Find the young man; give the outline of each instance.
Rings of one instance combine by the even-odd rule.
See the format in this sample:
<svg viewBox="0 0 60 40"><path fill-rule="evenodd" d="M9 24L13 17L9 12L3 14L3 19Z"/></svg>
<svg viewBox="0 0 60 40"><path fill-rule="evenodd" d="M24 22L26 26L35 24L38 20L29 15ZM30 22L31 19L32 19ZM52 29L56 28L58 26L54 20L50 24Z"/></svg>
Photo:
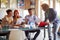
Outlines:
<svg viewBox="0 0 60 40"><path fill-rule="evenodd" d="M9 25L12 25L13 18L12 17L12 10L11 9L7 9L6 11L7 15L6 14L2 20L2 24L1 22L2 26L2 29L8 28L12 27ZM7 39L5 40L9 40L10 31L2 31L1 33L0 31L1 36L7 35L6 36Z"/></svg>
<svg viewBox="0 0 60 40"><path fill-rule="evenodd" d="M58 22L57 15L56 11L52 8L51 7L50 9L48 4L42 4L41 6L43 10L44 12L45 10L45 23L48 19L50 24L51 22L53 25L53 30L54 40L56 40L56 34L57 24Z"/></svg>
<svg viewBox="0 0 60 40"><path fill-rule="evenodd" d="M38 17L37 16L32 14L32 9L30 9L32 8L28 9L29 15L28 15L24 18L26 19L28 24L30 24L30 22L34 22L35 26L36 25L38 24L37 20L38 22ZM28 38L28 34L31 33L37 32L32 40L36 40L36 39L38 36L40 32L40 30L38 29L36 30L29 30L25 31L26 37L29 39L27 40L31 40Z"/></svg>
<svg viewBox="0 0 60 40"><path fill-rule="evenodd" d="M12 14L12 10L11 9L7 9L6 11L7 15L5 15L5 16L2 20L2 26L5 26L7 23L7 25L11 25L13 20Z"/></svg>

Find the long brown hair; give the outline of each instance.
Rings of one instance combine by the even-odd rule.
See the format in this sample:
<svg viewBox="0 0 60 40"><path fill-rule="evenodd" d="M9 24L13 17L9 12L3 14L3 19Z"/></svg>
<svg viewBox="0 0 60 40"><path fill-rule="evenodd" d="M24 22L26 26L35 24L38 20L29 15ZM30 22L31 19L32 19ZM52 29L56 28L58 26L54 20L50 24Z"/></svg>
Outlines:
<svg viewBox="0 0 60 40"><path fill-rule="evenodd" d="M14 15L13 17L17 16L15 14L17 12L19 14L18 10L14 10ZM16 17L19 18L19 16Z"/></svg>

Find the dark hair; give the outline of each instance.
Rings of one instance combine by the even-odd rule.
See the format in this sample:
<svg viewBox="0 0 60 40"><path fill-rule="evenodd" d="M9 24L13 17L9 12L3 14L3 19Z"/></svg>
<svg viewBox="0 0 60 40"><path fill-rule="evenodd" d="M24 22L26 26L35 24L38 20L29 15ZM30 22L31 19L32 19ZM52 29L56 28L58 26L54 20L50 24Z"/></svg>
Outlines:
<svg viewBox="0 0 60 40"><path fill-rule="evenodd" d="M10 9L6 10L7 14L9 14L9 12L13 12L11 11L13 10Z"/></svg>
<svg viewBox="0 0 60 40"><path fill-rule="evenodd" d="M32 10L32 8L29 8L28 11Z"/></svg>

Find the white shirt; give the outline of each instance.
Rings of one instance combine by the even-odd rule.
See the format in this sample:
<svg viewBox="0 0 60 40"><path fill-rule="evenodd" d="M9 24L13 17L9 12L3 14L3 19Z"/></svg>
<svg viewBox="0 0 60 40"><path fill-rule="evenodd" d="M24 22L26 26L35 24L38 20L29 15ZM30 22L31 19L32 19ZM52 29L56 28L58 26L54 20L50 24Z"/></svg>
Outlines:
<svg viewBox="0 0 60 40"><path fill-rule="evenodd" d="M38 23L39 19L36 15L32 15L32 16L27 15L25 18L29 20L28 22L33 22L36 23L34 22Z"/></svg>
<svg viewBox="0 0 60 40"><path fill-rule="evenodd" d="M20 24L25 21L21 18L19 18L16 23L16 24Z"/></svg>

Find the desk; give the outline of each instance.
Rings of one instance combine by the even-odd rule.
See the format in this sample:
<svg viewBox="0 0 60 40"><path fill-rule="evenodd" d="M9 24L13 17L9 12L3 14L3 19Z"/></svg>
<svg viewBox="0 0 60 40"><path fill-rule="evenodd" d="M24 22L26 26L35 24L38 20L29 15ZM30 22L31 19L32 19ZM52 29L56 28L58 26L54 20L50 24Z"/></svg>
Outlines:
<svg viewBox="0 0 60 40"><path fill-rule="evenodd" d="M0 31L0 36L6 36L6 40L9 40L9 37L10 31Z"/></svg>
<svg viewBox="0 0 60 40"><path fill-rule="evenodd" d="M22 35L20 38L24 35L25 33L25 31L29 31L30 33L28 34L36 32L39 33L37 31L39 30L37 29L33 29L23 28L19 28L21 29L15 29L19 31L19 30L24 31L24 34L23 35L21 33L21 31L19 35L21 34ZM14 29L8 29L11 30L16 30ZM28 35L29 37L30 39L30 35ZM40 28L39 31L40 33ZM13 34L15 37L14 33ZM17 31L17 33L18 33L18 32Z"/></svg>
<svg viewBox="0 0 60 40"><path fill-rule="evenodd" d="M5 30L6 31L17 30L28 31L26 30L31 31L36 30L40 30L41 28L37 28L33 29L32 27L32 29L24 28L10 28ZM49 35L48 36L50 36L50 32L48 30ZM46 29L44 26L44 29L45 30ZM47 29L49 29L50 30L48 26ZM2 31L3 31L3 30L2 29ZM46 31L44 31L44 32L45 32ZM44 34L45 36L45 33ZM49 37L49 38L50 38L51 37ZM43 28L42 28L42 29L43 29Z"/></svg>

